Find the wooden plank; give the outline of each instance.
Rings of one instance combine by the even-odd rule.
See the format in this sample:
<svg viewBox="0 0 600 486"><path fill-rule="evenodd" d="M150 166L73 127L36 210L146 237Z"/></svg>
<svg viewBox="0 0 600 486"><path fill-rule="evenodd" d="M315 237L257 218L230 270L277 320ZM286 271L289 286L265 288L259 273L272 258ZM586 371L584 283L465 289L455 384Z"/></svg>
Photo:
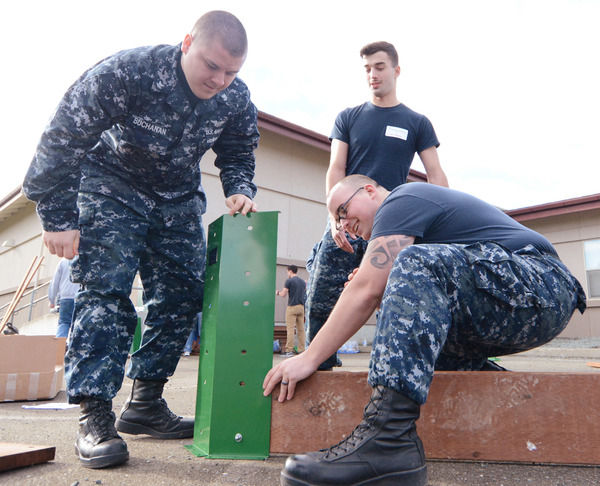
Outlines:
<svg viewBox="0 0 600 486"><path fill-rule="evenodd" d="M430 394L430 399L423 409L421 434L424 441L435 453L434 457L447 459L455 457L459 459L569 464L600 464L600 424L597 405L600 401L600 374L554 373L478 372L444 372L436 375Z"/></svg>
<svg viewBox="0 0 600 486"><path fill-rule="evenodd" d="M310 377L297 385L295 397L290 401L279 403L276 399L279 394L279 387L272 393L271 428L270 453L295 453L321 449L337 442L350 433L361 420L364 407L368 401L371 388L367 385L365 372L344 372L318 371Z"/></svg>
<svg viewBox="0 0 600 486"><path fill-rule="evenodd" d="M566 464L600 464L600 423L598 411L600 400L600 374L497 372L440 372L435 374L428 401L421 409L421 417L417 424L428 458L439 459ZM282 404L276 401L278 388L273 395L270 451L274 453L297 453L328 447L348 435L362 418L362 413L370 395L366 372L318 372L298 385L295 399Z"/></svg>
<svg viewBox="0 0 600 486"><path fill-rule="evenodd" d="M15 443L0 442L0 471L5 471L21 467L29 466L53 460L55 456L55 447Z"/></svg>

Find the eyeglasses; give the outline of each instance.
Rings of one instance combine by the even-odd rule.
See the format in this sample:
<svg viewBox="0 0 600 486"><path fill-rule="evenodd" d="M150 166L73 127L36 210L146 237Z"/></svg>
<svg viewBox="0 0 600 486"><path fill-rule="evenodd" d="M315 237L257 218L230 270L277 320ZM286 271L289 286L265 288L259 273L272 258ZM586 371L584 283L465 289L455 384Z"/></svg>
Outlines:
<svg viewBox="0 0 600 486"><path fill-rule="evenodd" d="M355 191L346 201L337 208L336 213L337 217L336 222L336 228L339 232L342 228L341 220L347 218L347 209L350 202L359 191L366 188L362 186Z"/></svg>

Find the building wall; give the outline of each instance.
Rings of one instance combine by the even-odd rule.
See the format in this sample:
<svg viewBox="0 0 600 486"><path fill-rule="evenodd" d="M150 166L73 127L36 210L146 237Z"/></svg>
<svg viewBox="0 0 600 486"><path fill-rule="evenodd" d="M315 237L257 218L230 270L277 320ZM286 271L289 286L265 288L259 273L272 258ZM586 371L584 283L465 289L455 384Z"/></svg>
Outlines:
<svg viewBox="0 0 600 486"><path fill-rule="evenodd" d="M48 256L46 249L42 250L41 235L41 227L36 215L33 203L29 203L21 209L8 220L0 223L0 242L9 241L15 246L0 248L0 266L2 270L0 274L0 296L5 290L17 288L34 256L39 255L45 250L46 260ZM52 262L43 262L39 276L47 277L57 257L51 257Z"/></svg>
<svg viewBox="0 0 600 486"><path fill-rule="evenodd" d="M562 215L527 221L521 223L546 236L555 247L561 259L581 283L587 295L588 291L584 257L584 240L600 239L600 210L592 210L584 212ZM582 316L577 310L566 329L561 333L561 337L573 338L578 337L600 337L600 298L588 299L588 308Z"/></svg>

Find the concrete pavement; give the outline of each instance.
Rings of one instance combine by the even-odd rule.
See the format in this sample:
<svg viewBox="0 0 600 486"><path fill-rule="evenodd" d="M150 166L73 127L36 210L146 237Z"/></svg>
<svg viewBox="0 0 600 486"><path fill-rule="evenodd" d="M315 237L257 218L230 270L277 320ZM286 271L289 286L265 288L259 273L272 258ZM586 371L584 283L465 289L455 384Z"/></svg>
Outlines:
<svg viewBox="0 0 600 486"><path fill-rule="evenodd" d="M285 460L281 455L263 461L229 460L211 460L194 456L184 448L193 439L161 441L142 436L122 435L128 444L130 459L126 465L110 469L92 470L81 467L74 451L74 441L76 437L78 409L57 411L27 410L21 406L48 402L0 402L0 441L56 446L56 460L47 463L0 473L0 484L32 486L56 485L85 486L94 484L143 486L166 485L247 486L270 486L279 484L279 473ZM428 461L429 486L523 486L596 486L600 484L600 467L580 467ZM550 344L528 352L501 358L500 364L514 371L567 371L599 373L600 369L587 366L590 361L600 362L600 342L556 340ZM165 396L172 410L181 415L194 415L195 405L198 356L181 359L176 372L165 388ZM362 352L354 355L341 355L343 362L342 371L366 371L370 354ZM114 409L117 413L130 391L132 380L126 379L122 389L114 400ZM66 397L63 391L52 402L66 402ZM281 356L275 355L274 362L281 360Z"/></svg>

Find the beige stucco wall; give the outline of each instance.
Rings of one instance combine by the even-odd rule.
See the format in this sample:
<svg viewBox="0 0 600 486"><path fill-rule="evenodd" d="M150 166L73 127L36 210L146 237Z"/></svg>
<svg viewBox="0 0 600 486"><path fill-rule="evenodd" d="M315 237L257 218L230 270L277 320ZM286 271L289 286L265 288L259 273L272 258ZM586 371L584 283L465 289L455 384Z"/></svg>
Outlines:
<svg viewBox="0 0 600 486"><path fill-rule="evenodd" d="M262 130L260 145L256 152L256 173L255 180L258 190L255 200L260 211L279 211L278 236L278 258L295 260L291 263L303 266L314 244L320 239L326 223L325 192L325 175L329 160L329 153L296 141L279 136ZM209 203L204 219L205 227L227 211L218 175L218 170L214 165L214 154L210 151L202 161L203 183Z"/></svg>
<svg viewBox="0 0 600 486"><path fill-rule="evenodd" d="M9 241L15 245L7 248L0 248L0 295L7 289L13 289L18 286L31 262L34 256L42 254L41 233L41 227L35 213L33 202L21 209L9 220L0 223L0 243ZM52 269L58 259L51 257L49 262L44 262L40 270L40 276L45 277L51 274ZM46 258L48 258L47 252L45 252Z"/></svg>
<svg viewBox="0 0 600 486"><path fill-rule="evenodd" d="M21 282L34 257L43 255L44 257L38 276L42 280L50 278L59 259L49 254L42 244L41 237L41 227L33 203L28 203L26 207L22 208L12 217L8 220L0 223L0 243L8 240L14 242L14 246L6 248L0 248L0 296L7 291L13 291Z"/></svg>
<svg viewBox="0 0 600 486"><path fill-rule="evenodd" d="M600 239L600 210L593 210L585 212L546 218L530 221L525 221L523 224L547 237L555 247L561 259L581 283L587 295L588 290L585 267L583 242L587 240ZM560 337L600 337L600 298L588 299L588 308L583 315L576 311L567 327Z"/></svg>

